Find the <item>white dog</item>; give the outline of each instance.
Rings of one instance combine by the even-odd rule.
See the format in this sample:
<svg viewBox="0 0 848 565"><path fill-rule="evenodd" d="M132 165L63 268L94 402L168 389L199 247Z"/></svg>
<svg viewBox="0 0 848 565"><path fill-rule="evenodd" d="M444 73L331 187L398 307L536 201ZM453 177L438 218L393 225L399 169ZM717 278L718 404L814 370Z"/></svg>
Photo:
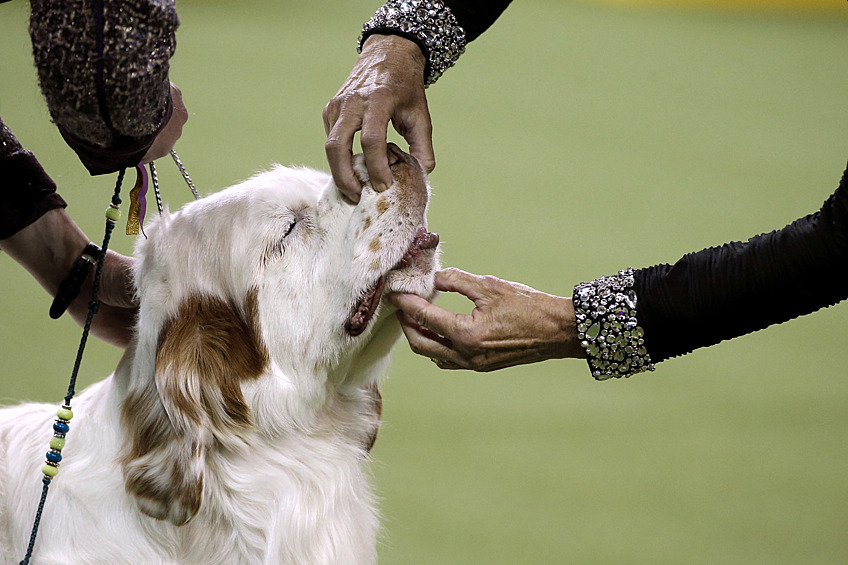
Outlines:
<svg viewBox="0 0 848 565"><path fill-rule="evenodd" d="M389 153L394 182L383 194L372 191L360 157L355 168L364 186L361 202L354 206L339 195L328 174L306 169L276 168L155 220L138 246L139 265L136 274L140 311L134 340L112 376L86 389L77 398L59 473L51 486L31 563L40 565L151 564L374 564L379 521L366 463L379 425L381 400L376 385L387 367L389 351L401 333L396 318L380 298L385 292L404 291L432 298L439 237L425 230L430 187L417 161L391 145ZM40 475L57 405L29 404L0 410L0 563L17 563L25 553L41 487Z"/></svg>

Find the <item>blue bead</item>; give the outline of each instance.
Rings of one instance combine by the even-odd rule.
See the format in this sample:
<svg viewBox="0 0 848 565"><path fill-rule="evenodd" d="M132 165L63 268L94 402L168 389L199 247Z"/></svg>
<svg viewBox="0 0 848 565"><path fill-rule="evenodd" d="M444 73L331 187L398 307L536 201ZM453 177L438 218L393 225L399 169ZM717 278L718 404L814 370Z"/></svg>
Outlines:
<svg viewBox="0 0 848 565"><path fill-rule="evenodd" d="M51 451L46 453L46 460L54 463L58 463L62 461L62 457L61 453Z"/></svg>
<svg viewBox="0 0 848 565"><path fill-rule="evenodd" d="M56 422L53 424L53 428L55 432L63 434L67 434L69 430L69 428L68 424L61 422Z"/></svg>

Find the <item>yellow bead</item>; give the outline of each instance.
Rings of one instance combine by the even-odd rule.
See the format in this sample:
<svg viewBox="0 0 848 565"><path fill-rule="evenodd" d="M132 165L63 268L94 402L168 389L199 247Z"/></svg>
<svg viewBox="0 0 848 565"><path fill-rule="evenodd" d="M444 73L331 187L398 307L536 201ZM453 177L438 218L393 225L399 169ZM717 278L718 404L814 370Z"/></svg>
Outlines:
<svg viewBox="0 0 848 565"><path fill-rule="evenodd" d="M59 409L57 414L59 419L66 420L70 420L73 418L73 414L72 410L66 408L63 408Z"/></svg>
<svg viewBox="0 0 848 565"><path fill-rule="evenodd" d="M121 214L119 208L114 208L110 206L106 211L105 215L107 219L117 222Z"/></svg>
<svg viewBox="0 0 848 565"><path fill-rule="evenodd" d="M64 438L52 437L49 444L51 449L60 450L64 448L66 440Z"/></svg>
<svg viewBox="0 0 848 565"><path fill-rule="evenodd" d="M43 474L49 477L53 477L57 476L58 472L58 468L51 465L43 465L42 470Z"/></svg>

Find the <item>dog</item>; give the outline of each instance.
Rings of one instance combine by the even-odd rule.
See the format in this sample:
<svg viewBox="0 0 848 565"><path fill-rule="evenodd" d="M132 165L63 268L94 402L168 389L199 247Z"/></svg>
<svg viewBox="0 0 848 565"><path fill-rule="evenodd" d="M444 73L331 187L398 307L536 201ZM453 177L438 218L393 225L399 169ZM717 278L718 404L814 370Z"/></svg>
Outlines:
<svg viewBox="0 0 848 565"><path fill-rule="evenodd" d="M77 395L59 473L50 488L31 562L39 565L152 564L368 564L376 562L379 518L368 469L369 453L379 426L382 401L377 389L401 330L391 306L380 298L388 292L411 292L429 299L434 296L434 274L439 266L438 235L427 231L426 214L431 189L418 160L390 144L388 152L394 183L383 193L373 191L361 156L355 157L355 171L364 188L356 206L342 196L324 171L279 166L154 220L136 247L137 265L134 275L140 307L133 340L112 375ZM25 554L42 485L40 477L57 405L27 404L0 410L0 560L15 564Z"/></svg>

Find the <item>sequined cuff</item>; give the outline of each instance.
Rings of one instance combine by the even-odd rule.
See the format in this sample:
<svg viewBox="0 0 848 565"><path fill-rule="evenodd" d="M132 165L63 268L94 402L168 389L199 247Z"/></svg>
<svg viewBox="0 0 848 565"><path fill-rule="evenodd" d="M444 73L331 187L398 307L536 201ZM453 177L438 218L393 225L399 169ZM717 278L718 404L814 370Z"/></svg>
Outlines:
<svg viewBox="0 0 848 565"><path fill-rule="evenodd" d="M578 327L578 337L587 357L592 374L598 380L626 377L655 368L644 345L644 331L639 325L637 314L637 298L634 288L633 268L628 268L614 275L579 284L574 289L573 299Z"/></svg>
<svg viewBox="0 0 848 565"><path fill-rule="evenodd" d="M449 8L440 0L388 0L363 27L363 31L358 40L358 52L361 52L362 43L370 34L382 31L395 32L413 40L422 47L427 58L427 64L425 70L425 85L433 84L449 67L453 66L465 49L466 43L465 32Z"/></svg>

